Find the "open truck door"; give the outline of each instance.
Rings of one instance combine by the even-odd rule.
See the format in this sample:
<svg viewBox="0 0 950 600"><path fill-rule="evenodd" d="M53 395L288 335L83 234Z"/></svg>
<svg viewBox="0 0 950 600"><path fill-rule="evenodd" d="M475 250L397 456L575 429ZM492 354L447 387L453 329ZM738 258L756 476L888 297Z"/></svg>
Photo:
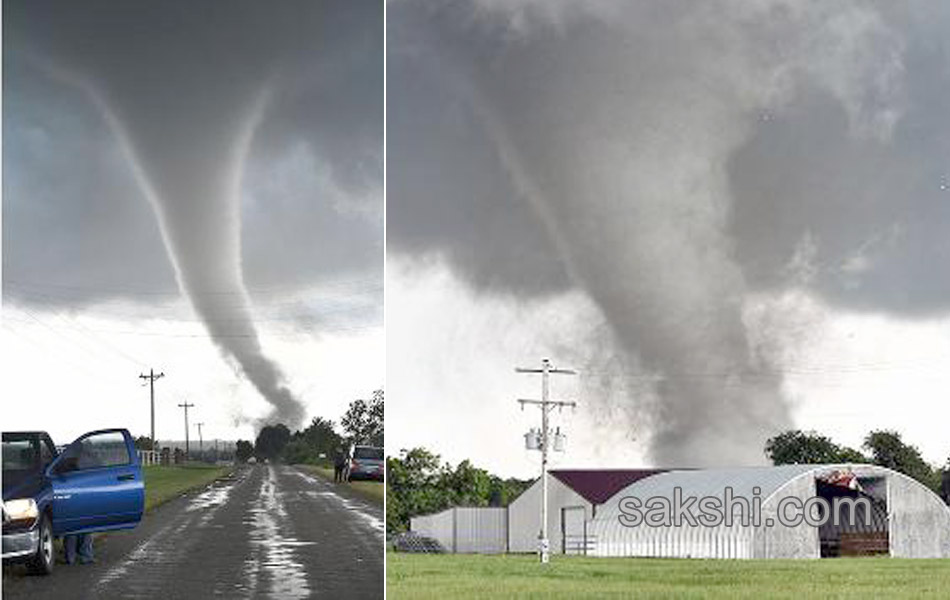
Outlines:
<svg viewBox="0 0 950 600"><path fill-rule="evenodd" d="M86 433L71 444L47 467L47 476L53 488L52 518L54 536L136 527L141 519L144 508L144 483L141 466L130 433L124 429L107 429Z"/></svg>

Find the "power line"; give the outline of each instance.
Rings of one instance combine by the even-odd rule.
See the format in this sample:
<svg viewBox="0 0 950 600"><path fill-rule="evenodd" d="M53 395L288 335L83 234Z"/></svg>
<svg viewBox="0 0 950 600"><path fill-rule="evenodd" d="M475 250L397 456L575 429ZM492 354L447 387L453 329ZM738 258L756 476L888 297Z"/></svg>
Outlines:
<svg viewBox="0 0 950 600"><path fill-rule="evenodd" d="M101 373L95 372L79 362L76 361L74 357L66 352L63 346L57 345L53 345L52 350L60 356L61 363L68 365L84 375L92 378L93 380L98 381L114 386L118 389L119 387L115 380L108 378L103 378ZM4 318L3 325L7 332L17 336L35 348L46 357L49 358L50 345L41 343L24 334L20 328L13 328Z"/></svg>
<svg viewBox="0 0 950 600"><path fill-rule="evenodd" d="M93 329L82 327L84 331L91 333L96 332L102 334L127 335L133 336L190 339L245 339L257 337L274 337L282 339L298 339L302 336L309 334L360 332L379 328L382 324L374 320L373 322L359 325L345 326L337 326L322 324L314 326L313 331L274 332L268 331L261 333L261 331L249 332L235 332L213 335L209 332L197 333L176 333L111 329ZM28 321L12 318L4 318L8 321L23 323L28 323ZM65 325L61 328L76 330L81 328L71 325ZM52 327L37 320L38 323L55 331Z"/></svg>
<svg viewBox="0 0 950 600"><path fill-rule="evenodd" d="M116 288L84 286L46 282L29 281L21 279L4 279L3 285L19 288L35 288L75 292L74 296L89 293L112 295L178 297L183 296L218 297L239 297L247 294L256 295L284 295L289 292L298 291L310 288L321 290L343 289L364 287L382 289L381 277L366 277L361 278L292 283L283 285L264 287L249 287L242 290L193 290L185 294L178 288L143 290L124 288Z"/></svg>
<svg viewBox="0 0 950 600"><path fill-rule="evenodd" d="M304 308L315 311L324 312L342 312L374 305L382 288L378 287L371 290L349 294L343 294L321 295L317 293L311 293L303 297L296 298L291 297L282 302L256 302L252 299L250 305L255 311L264 310L275 312L280 312L295 308ZM67 302L74 303L76 297L52 294L48 292L27 291L20 289L14 297L22 299L31 304L35 303L45 306L57 307ZM235 302L215 300L214 305L223 309L235 309L247 307L248 303L241 299ZM181 303L166 303L158 305L167 307L171 311L187 305L186 298L181 298Z"/></svg>

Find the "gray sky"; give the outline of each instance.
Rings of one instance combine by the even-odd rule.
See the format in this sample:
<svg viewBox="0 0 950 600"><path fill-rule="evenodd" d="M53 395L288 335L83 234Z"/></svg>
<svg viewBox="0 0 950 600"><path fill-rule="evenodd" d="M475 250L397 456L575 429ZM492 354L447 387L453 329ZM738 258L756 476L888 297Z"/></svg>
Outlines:
<svg viewBox="0 0 950 600"><path fill-rule="evenodd" d="M404 410L387 415L395 447L429 444L453 459L478 458L502 471L526 470L530 455L511 461L534 414L502 429L484 430L516 406L510 367L548 354L588 373L567 390L583 396L586 414L574 416L577 445L565 460L686 464L759 463L765 437L792 426L818 429L857 446L869 426L897 427L933 461L944 461L950 451L942 428L921 424L950 419L944 399L950 365L950 235L950 7L937 3L663 2L484 2L393 2L388 9L387 208L389 398ZM438 323L415 307L429 300L452 309ZM466 359L449 366L443 352L459 353ZM421 347L440 358L427 364Z"/></svg>
<svg viewBox="0 0 950 600"><path fill-rule="evenodd" d="M35 385L36 367L19 348L51 346L98 379L129 380L144 363L168 370L169 391L182 396L203 395L208 417L249 436L252 421L271 418L298 422L315 414L337 419L349 401L382 385L382 199L383 79L382 2L310 2L148 2L103 2L7 2L3 22L3 274L7 351L23 364L15 385ZM318 356L350 356L353 343L361 347L364 365L315 364ZM99 352L93 356L68 337L77 332ZM262 395L271 398L274 413L257 404ZM109 397L145 391L125 391L119 382ZM203 366L184 378L194 360ZM182 362L177 374L166 364Z"/></svg>

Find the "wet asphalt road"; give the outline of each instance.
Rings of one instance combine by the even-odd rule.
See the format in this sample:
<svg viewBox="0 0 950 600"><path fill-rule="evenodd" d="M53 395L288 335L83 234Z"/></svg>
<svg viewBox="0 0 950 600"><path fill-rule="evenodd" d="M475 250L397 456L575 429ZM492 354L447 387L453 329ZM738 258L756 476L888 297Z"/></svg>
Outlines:
<svg viewBox="0 0 950 600"><path fill-rule="evenodd" d="M279 465L258 465L240 468L232 476L198 492L170 502L149 513L135 530L111 533L96 544L97 563L83 566L58 563L51 577L3 577L3 598L72 598L139 598L188 599L214 597L239 598L383 598L383 544L384 526L382 509L337 489L335 485L291 467Z"/></svg>

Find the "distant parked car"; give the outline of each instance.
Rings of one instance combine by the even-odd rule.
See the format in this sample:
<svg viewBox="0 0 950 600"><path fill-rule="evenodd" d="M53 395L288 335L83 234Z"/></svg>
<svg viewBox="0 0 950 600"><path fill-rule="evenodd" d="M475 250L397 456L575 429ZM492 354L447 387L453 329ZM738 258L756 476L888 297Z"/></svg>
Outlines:
<svg viewBox="0 0 950 600"><path fill-rule="evenodd" d="M350 447L345 475L347 482L359 479L383 480L385 469L383 448L364 445L355 445Z"/></svg>
<svg viewBox="0 0 950 600"><path fill-rule="evenodd" d="M60 536L136 527L141 519L144 507L144 480L132 437L126 429L106 429L84 434L59 453L47 432L3 432L2 437L2 558L4 562L26 562L30 572L49 575L54 566L53 539Z"/></svg>

